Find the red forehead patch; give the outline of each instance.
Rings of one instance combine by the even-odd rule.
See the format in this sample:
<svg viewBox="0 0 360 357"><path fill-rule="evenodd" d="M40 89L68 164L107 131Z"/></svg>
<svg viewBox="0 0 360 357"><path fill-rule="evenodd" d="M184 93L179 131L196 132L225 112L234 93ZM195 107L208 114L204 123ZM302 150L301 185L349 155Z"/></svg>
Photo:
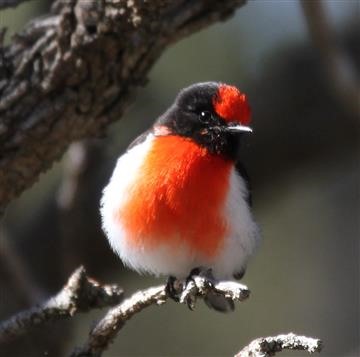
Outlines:
<svg viewBox="0 0 360 357"><path fill-rule="evenodd" d="M213 103L216 113L225 120L229 122L234 121L238 122L243 125L248 125L250 122L251 109L248 103L246 95L240 92L236 87L228 85L220 85L217 94L214 99Z"/></svg>

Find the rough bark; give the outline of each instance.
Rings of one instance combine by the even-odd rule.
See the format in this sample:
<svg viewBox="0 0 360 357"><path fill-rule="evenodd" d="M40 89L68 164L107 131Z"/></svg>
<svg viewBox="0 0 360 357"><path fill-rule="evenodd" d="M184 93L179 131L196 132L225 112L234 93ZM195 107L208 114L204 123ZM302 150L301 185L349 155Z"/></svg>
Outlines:
<svg viewBox="0 0 360 357"><path fill-rule="evenodd" d="M51 15L34 20L28 24L22 33L16 36L9 46L0 49L0 213L8 203L36 181L40 173L47 169L60 157L71 142L88 137L101 136L108 124L119 118L129 103L137 87L146 83L148 71L166 47L172 43L214 22L223 20L233 14L235 9L244 4L246 0L228 0L224 1L200 0L193 1L175 0L155 0L151 1L121 0L71 0L54 2Z"/></svg>

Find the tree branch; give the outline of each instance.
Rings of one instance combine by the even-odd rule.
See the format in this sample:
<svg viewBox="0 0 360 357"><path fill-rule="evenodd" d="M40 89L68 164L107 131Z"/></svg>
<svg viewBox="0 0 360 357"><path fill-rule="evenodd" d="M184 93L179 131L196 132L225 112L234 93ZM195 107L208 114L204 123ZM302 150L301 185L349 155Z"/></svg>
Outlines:
<svg viewBox="0 0 360 357"><path fill-rule="evenodd" d="M96 356L100 356L113 340L128 320L132 318L135 314L152 305L160 305L166 302L169 296L165 285L153 287L146 290L137 292L118 306L110 310L96 325L91 331L87 342L81 347L74 350L71 355L73 357ZM186 287L180 285L181 295L180 302L187 304L193 310L197 296L203 298L210 293L215 293L231 299L234 301L243 301L248 298L249 294L247 287L239 283L227 281L214 283L214 284L205 278L200 276L195 276Z"/></svg>
<svg viewBox="0 0 360 357"><path fill-rule="evenodd" d="M309 352L309 353L320 352L322 348L322 341L318 339L311 338L303 336L299 336L292 333L271 337L259 338L253 341L247 346L243 348L240 352L235 355L235 357L267 357L274 356L278 352L280 352L285 349L292 350L303 350Z"/></svg>
<svg viewBox="0 0 360 357"><path fill-rule="evenodd" d="M109 286L107 285L101 286L96 282L88 278L84 268L80 267L72 275L63 289L55 296L40 306L20 313L0 324L0 343L6 342L30 330L34 327L52 321L74 316L77 312L85 312L97 308L118 304L123 296L123 291L116 285ZM148 306L164 304L170 296L165 284L137 292L119 305L109 310L90 332L88 339L83 346L75 349L72 353L71 357L101 356L128 320ZM243 301L249 297L250 292L246 286L232 281L224 281L218 282L210 279L205 275L197 275L187 282L177 281L176 289L180 297L179 302L187 304L189 308L194 309L197 297L206 298L208 294L217 294L233 301ZM285 349L304 350L310 352L320 352L322 345L321 340L296 335L291 333L286 335L279 335L275 337L258 338L240 351L235 357L269 357Z"/></svg>
<svg viewBox="0 0 360 357"><path fill-rule="evenodd" d="M39 306L26 311L21 312L0 324L0 343L6 342L14 338L31 330L34 326L38 326L51 321L71 317L80 312L86 312L95 308L101 308L118 304L122 300L123 294L123 290L115 285L100 285L95 281L87 277L85 269L82 266L73 273L64 287L58 294Z"/></svg>
<svg viewBox="0 0 360 357"><path fill-rule="evenodd" d="M146 82L148 72L165 48L184 37L206 26L229 17L236 8L244 4L246 0L225 0L220 2L211 0L155 0L148 2L137 0L103 0L99 1L77 0L62 1L58 0L54 4L50 15L35 20L28 24L22 33L14 37L13 42L7 47L0 49L0 213L8 203L36 181L40 173L48 169L55 160L59 158L70 143L80 139L102 135L106 127L112 122L119 119L134 95L135 89Z"/></svg>

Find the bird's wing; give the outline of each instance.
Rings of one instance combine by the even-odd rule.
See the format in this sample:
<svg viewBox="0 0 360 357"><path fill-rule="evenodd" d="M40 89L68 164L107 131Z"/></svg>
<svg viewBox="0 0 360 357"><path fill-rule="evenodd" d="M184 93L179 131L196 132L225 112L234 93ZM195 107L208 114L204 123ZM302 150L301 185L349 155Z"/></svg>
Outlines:
<svg viewBox="0 0 360 357"><path fill-rule="evenodd" d="M247 202L250 208L252 205L252 196L250 180L249 176L244 166L241 162L238 161L235 166L235 168L237 172L243 179L246 185L248 193L246 199ZM246 270L246 266L244 266L241 270L233 274L233 277L237 280L241 280L245 274Z"/></svg>
<svg viewBox="0 0 360 357"><path fill-rule="evenodd" d="M237 161L235 165L235 168L237 172L244 180L248 191L248 195L246 198L247 202L250 208L252 205L252 192L251 187L250 178L244 166L241 162Z"/></svg>
<svg viewBox="0 0 360 357"><path fill-rule="evenodd" d="M128 150L129 150L135 146L139 144L140 144L145 141L146 137L153 131L152 127L151 129L149 129L143 133L141 134L132 141L129 145L127 149Z"/></svg>

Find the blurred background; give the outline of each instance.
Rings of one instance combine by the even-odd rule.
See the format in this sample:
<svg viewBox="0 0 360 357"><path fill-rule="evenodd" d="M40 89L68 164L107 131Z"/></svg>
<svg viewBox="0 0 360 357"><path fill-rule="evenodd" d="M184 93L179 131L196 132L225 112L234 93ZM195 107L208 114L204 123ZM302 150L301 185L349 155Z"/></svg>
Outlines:
<svg viewBox="0 0 360 357"><path fill-rule="evenodd" d="M242 150L243 160L252 178L255 216L262 230L263 241L258 254L252 261L243 280L253 293L248 301L237 305L235 313L225 315L209 310L201 301L194 312L172 301L161 307L152 307L134 317L120 333L105 355L114 356L231 356L254 338L288 332L321 338L326 346L320 356L359 356L359 344L360 133L359 103L352 97L359 81L360 54L359 1L324 1L320 14L296 0L282 1L260 0L248 2L227 22L212 26L184 40L167 50L151 71L148 84L138 91L137 99L121 120L110 128L105 139L73 144L63 159L39 179L38 183L11 204L1 225L0 248L0 319L5 319L21 309L31 306L59 290L73 270L81 264L85 265L90 275L105 283L114 282L124 286L127 296L137 290L161 283L165 280L138 275L124 268L121 262L111 251L101 230L98 210L100 194L111 173L117 158L134 138L151 125L152 121L166 109L180 88L195 82L216 80L235 84L248 94L252 106L254 134L248 139ZM0 356L63 356L85 340L91 325L106 311L93 311L39 330L0 349ZM0 25L8 27L7 40L30 19L47 11L48 2L33 0L14 9L0 12ZM304 354L285 352L279 355L299 356Z"/></svg>

